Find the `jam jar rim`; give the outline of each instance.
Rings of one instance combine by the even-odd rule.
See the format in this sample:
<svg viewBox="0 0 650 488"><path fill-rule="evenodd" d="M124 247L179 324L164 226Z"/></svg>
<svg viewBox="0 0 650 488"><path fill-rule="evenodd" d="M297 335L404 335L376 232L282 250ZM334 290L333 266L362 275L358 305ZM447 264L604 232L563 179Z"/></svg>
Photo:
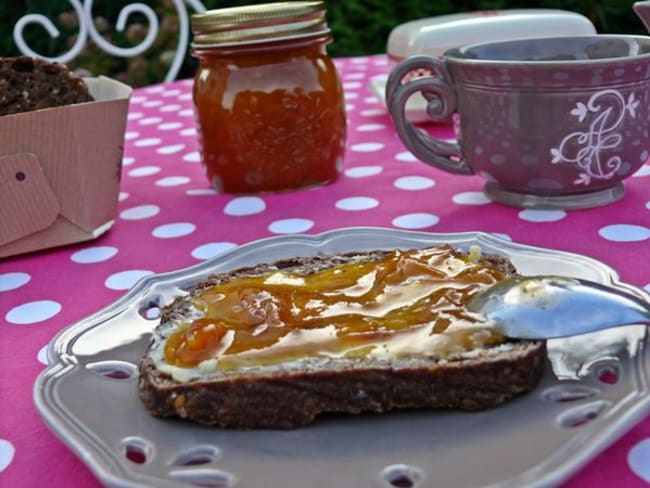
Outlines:
<svg viewBox="0 0 650 488"><path fill-rule="evenodd" d="M190 43L191 51L194 56L209 52L214 49L229 48L235 49L240 47L244 48L249 47L257 49L257 46L261 44L269 44L268 49L274 49L278 45L288 41L303 41L303 43L310 43L321 42L329 44L333 40L331 29L327 29L316 32L311 32L289 36L270 38L263 38L244 41L218 42L207 44Z"/></svg>
<svg viewBox="0 0 650 488"><path fill-rule="evenodd" d="M330 32L325 16L326 12L322 1L304 1L302 2L284 2L255 5L212 10L198 14L192 15L192 29L194 34L193 47L258 43L270 40L281 39L299 38L311 35L322 35Z"/></svg>

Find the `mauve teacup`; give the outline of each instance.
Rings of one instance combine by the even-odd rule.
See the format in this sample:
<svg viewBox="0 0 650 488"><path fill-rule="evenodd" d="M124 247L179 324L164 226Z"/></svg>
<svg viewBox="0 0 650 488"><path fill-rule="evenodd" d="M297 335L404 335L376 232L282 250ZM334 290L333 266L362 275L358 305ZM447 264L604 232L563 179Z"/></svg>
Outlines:
<svg viewBox="0 0 650 488"><path fill-rule="evenodd" d="M398 64L390 74L386 89L387 105L400 138L412 153L424 162L449 172L468 175L479 174L486 180L484 191L493 200L516 206L534 208L582 208L602 205L616 200L623 195L623 180L633 174L645 163L650 151L650 37L618 35L594 35L581 37L558 37L475 44L447 51L443 59L427 56L414 56ZM432 138L422 130L414 127L405 119L404 109L407 98L418 91L428 100L428 113L433 121L445 121L454 113L458 144ZM435 76L402 82L411 71L424 69L434 72Z"/></svg>

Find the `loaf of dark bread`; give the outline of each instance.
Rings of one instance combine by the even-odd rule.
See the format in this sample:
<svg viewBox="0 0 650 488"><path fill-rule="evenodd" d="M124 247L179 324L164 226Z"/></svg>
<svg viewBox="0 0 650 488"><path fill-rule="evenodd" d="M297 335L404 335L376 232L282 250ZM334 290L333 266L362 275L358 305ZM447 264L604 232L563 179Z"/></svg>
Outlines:
<svg viewBox="0 0 650 488"><path fill-rule="evenodd" d="M162 310L161 323L154 332L152 344L140 363L139 395L148 411L155 416L184 418L206 425L240 429L269 428L287 429L305 426L321 413L338 412L357 414L364 412L381 412L401 408L451 408L472 411L492 408L515 396L533 389L541 377L546 361L545 342L506 339L503 344L443 357L355 358L306 358L299 363L211 371L199 377L178 381L160 369L152 354L174 329L174 324L181 322L193 313L192 301L202 290L237 277L266 275L281 270L300 275L309 275L330 267L351 262L377 261L387 254L383 250L331 256L289 259L215 275L192 288L187 296L178 298ZM506 275L514 275L515 269L507 258L499 256L482 256L479 261L495 266Z"/></svg>
<svg viewBox="0 0 650 488"><path fill-rule="evenodd" d="M77 103L88 102L93 100L84 81L79 77L71 73L65 65L46 61L25 56L8 58L0 58L0 116Z"/></svg>

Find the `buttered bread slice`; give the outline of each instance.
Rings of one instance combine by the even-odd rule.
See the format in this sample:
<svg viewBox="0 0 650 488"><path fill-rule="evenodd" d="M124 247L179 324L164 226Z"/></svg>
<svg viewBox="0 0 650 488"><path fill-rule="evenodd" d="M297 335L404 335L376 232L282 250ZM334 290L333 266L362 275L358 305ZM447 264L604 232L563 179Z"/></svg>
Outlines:
<svg viewBox="0 0 650 488"><path fill-rule="evenodd" d="M482 317L465 310L465 303L477 292L516 272L509 260L501 256L481 256L477 248L466 254L446 245L422 249L362 252L341 255L295 258L214 275L165 307L149 348L140 364L140 396L147 409L156 416L177 416L208 425L236 428L293 428L309 424L317 414L328 412L381 412L397 408L457 408L467 410L488 409L535 387L542 374L546 358L544 342L510 340Z"/></svg>

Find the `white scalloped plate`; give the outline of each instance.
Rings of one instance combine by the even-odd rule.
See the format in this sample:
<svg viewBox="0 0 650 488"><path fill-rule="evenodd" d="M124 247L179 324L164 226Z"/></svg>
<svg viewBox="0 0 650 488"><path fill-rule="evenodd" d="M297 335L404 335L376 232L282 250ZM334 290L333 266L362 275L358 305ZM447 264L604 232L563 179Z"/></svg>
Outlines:
<svg viewBox="0 0 650 488"><path fill-rule="evenodd" d="M643 291L619 282L615 272L604 264L584 256L517 244L483 233L438 234L358 227L314 235L282 236L247 244L191 268L144 278L119 301L59 333L48 349L50 365L37 379L34 390L35 403L46 423L108 487L182 487L195 486L263 488L312 487L392 488L396 486L461 488L481 486L494 488L554 486L571 475L640 420L650 411L648 334L645 326L630 326L549 343L549 367L537 390L493 410L477 413L433 411L408 411L377 415L324 417L307 428L291 431L237 431L206 428L178 420L153 419L139 403L135 366L148 345L156 309L208 274L291 256L325 254L367 249L422 247L445 242L465 250L475 243L486 251L507 254L523 274L562 274L608 283L648 299ZM618 380L612 384L603 373L613 374Z"/></svg>

